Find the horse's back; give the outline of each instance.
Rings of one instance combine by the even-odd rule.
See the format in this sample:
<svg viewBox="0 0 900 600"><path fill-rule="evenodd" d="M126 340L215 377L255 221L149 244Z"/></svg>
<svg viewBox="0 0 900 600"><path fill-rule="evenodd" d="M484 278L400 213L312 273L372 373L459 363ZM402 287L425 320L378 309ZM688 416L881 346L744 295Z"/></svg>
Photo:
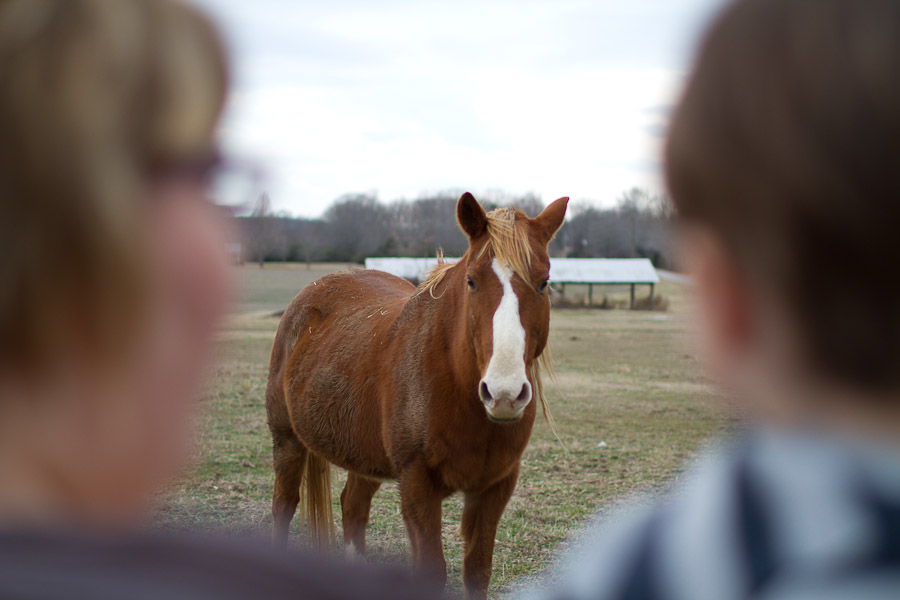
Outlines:
<svg viewBox="0 0 900 600"><path fill-rule="evenodd" d="M310 328L316 327L321 334L330 329L352 326L347 320L371 307L383 309L387 304L393 306L406 300L415 292L415 287L408 281L381 271L370 270L339 271L325 276L304 287L292 300L282 316L276 337L271 366L288 359L304 328L310 333L315 334ZM372 321L370 317L359 323L357 329L362 329L369 325L374 325L381 320Z"/></svg>
<svg viewBox="0 0 900 600"><path fill-rule="evenodd" d="M330 310L352 310L353 305L362 305L368 302L379 303L389 300L406 300L415 292L415 287L406 280L382 271L361 269L331 273L308 285L292 300L288 310L299 305L313 305Z"/></svg>
<svg viewBox="0 0 900 600"><path fill-rule="evenodd" d="M358 270L327 275L304 288L291 302L281 319L272 353L267 401L272 427L290 428L310 449L341 466L365 475L388 477L392 475L390 463L381 444L381 416L377 392L380 376L390 370L384 368L384 345L389 336L393 321L416 290L409 282L384 272Z"/></svg>

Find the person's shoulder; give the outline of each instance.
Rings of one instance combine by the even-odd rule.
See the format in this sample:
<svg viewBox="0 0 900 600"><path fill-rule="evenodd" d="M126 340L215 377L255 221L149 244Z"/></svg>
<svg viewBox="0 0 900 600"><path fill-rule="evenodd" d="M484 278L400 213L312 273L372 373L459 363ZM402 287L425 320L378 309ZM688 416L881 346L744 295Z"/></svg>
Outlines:
<svg viewBox="0 0 900 600"><path fill-rule="evenodd" d="M710 445L676 481L671 491L648 506L608 516L584 535L579 548L570 556L568 569L543 597L568 598L728 599L760 596L802 579L792 593L820 588L827 576L831 589L839 589L838 583L876 585L900 594L900 581L895 581L900 563L900 536L887 533L900 531L900 455L893 451L847 444L840 440L798 432L756 431ZM852 581L846 565L856 565Z"/></svg>
<svg viewBox="0 0 900 600"><path fill-rule="evenodd" d="M249 598L367 599L390 598L436 598L440 595L429 583L415 579L403 569L347 562L325 555L297 551L279 552L261 540L191 535L143 535L113 536L82 532L0 531L0 598L165 598L169 599L194 598L238 599Z"/></svg>
<svg viewBox="0 0 900 600"><path fill-rule="evenodd" d="M704 589L721 591L734 576L733 568L726 559L729 553L722 550L731 541L721 539L730 519L734 495L734 475L748 450L742 441L712 441L687 470L676 477L669 489L662 493L647 493L617 501L614 508L604 510L591 527L581 533L566 561L565 568L533 598L599 599L638 598L692 598L674 590L668 581L674 577L682 587L688 579L697 579L691 573L701 573L704 584L693 599L730 597L706 593Z"/></svg>

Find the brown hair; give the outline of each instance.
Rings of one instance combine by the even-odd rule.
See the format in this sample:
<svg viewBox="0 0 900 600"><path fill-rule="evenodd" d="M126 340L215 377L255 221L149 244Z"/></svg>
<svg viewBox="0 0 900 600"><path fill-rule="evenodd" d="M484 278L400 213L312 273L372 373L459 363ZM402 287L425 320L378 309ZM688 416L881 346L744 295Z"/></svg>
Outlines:
<svg viewBox="0 0 900 600"><path fill-rule="evenodd" d="M795 322L808 359L819 372L836 381L874 391L891 391L900 386L900 297L894 279L900 252L900 4L894 0L741 0L729 6L707 34L688 85L672 121L666 151L666 176L676 206L683 219L704 222L719 233L748 275L779 293Z"/></svg>
<svg viewBox="0 0 900 600"><path fill-rule="evenodd" d="M227 66L223 47L213 26L197 12L175 0L0 0L0 169L0 367L39 371L67 344L74 343L105 354L117 352L132 343L147 277L140 234L149 187L149 174L157 163L190 157L209 149L227 88Z"/></svg>

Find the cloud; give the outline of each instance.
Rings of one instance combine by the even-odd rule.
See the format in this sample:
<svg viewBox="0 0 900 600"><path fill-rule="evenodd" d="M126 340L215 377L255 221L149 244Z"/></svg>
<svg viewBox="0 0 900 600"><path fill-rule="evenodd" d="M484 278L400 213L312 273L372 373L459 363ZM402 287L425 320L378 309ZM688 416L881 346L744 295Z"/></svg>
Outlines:
<svg viewBox="0 0 900 600"><path fill-rule="evenodd" d="M336 197L347 192L377 190L382 198L413 197L425 191L466 188L476 192L497 189L515 193L535 192L548 200L565 194L610 204L621 191L636 185L659 189L658 156L667 113L679 93L695 31L718 0L599 2L592 0L463 0L448 2L334 0L328 3L284 0L201 0L222 22L233 41L238 81L222 127L225 146L236 153L255 155L270 167L270 193L276 209L314 217Z"/></svg>
<svg viewBox="0 0 900 600"><path fill-rule="evenodd" d="M675 108L674 104L663 104L661 105L656 105L643 107L641 110L642 113L650 115L656 115L664 117L668 117Z"/></svg>

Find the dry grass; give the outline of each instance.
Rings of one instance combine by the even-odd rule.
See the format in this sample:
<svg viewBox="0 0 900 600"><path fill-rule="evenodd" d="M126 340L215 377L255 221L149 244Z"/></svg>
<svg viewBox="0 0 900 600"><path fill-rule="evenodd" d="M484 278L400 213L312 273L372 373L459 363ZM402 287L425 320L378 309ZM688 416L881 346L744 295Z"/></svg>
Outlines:
<svg viewBox="0 0 900 600"><path fill-rule="evenodd" d="M556 366L557 383L547 382L547 396L557 422L561 445L539 420L523 461L519 485L499 526L491 593L501 597L524 578L533 577L552 564L569 539L595 512L638 490L661 490L679 471L681 465L706 439L729 425L707 380L699 373L686 336L690 329L689 303L679 285L663 281L658 287L669 302L668 312L553 310L550 343ZM302 266L240 268L246 291L222 335L218 365L213 377L194 469L164 493L156 522L159 527L202 527L266 533L270 525L271 457L263 398L268 357L277 322L270 314L282 308L301 287L335 266L315 264L310 272ZM407 546L396 486L387 482L375 497L368 534L370 556L375 560L403 562ZM459 495L445 501L444 538L451 588L460 589L462 540L456 535L462 506ZM336 470L333 493L336 504L346 475Z"/></svg>

